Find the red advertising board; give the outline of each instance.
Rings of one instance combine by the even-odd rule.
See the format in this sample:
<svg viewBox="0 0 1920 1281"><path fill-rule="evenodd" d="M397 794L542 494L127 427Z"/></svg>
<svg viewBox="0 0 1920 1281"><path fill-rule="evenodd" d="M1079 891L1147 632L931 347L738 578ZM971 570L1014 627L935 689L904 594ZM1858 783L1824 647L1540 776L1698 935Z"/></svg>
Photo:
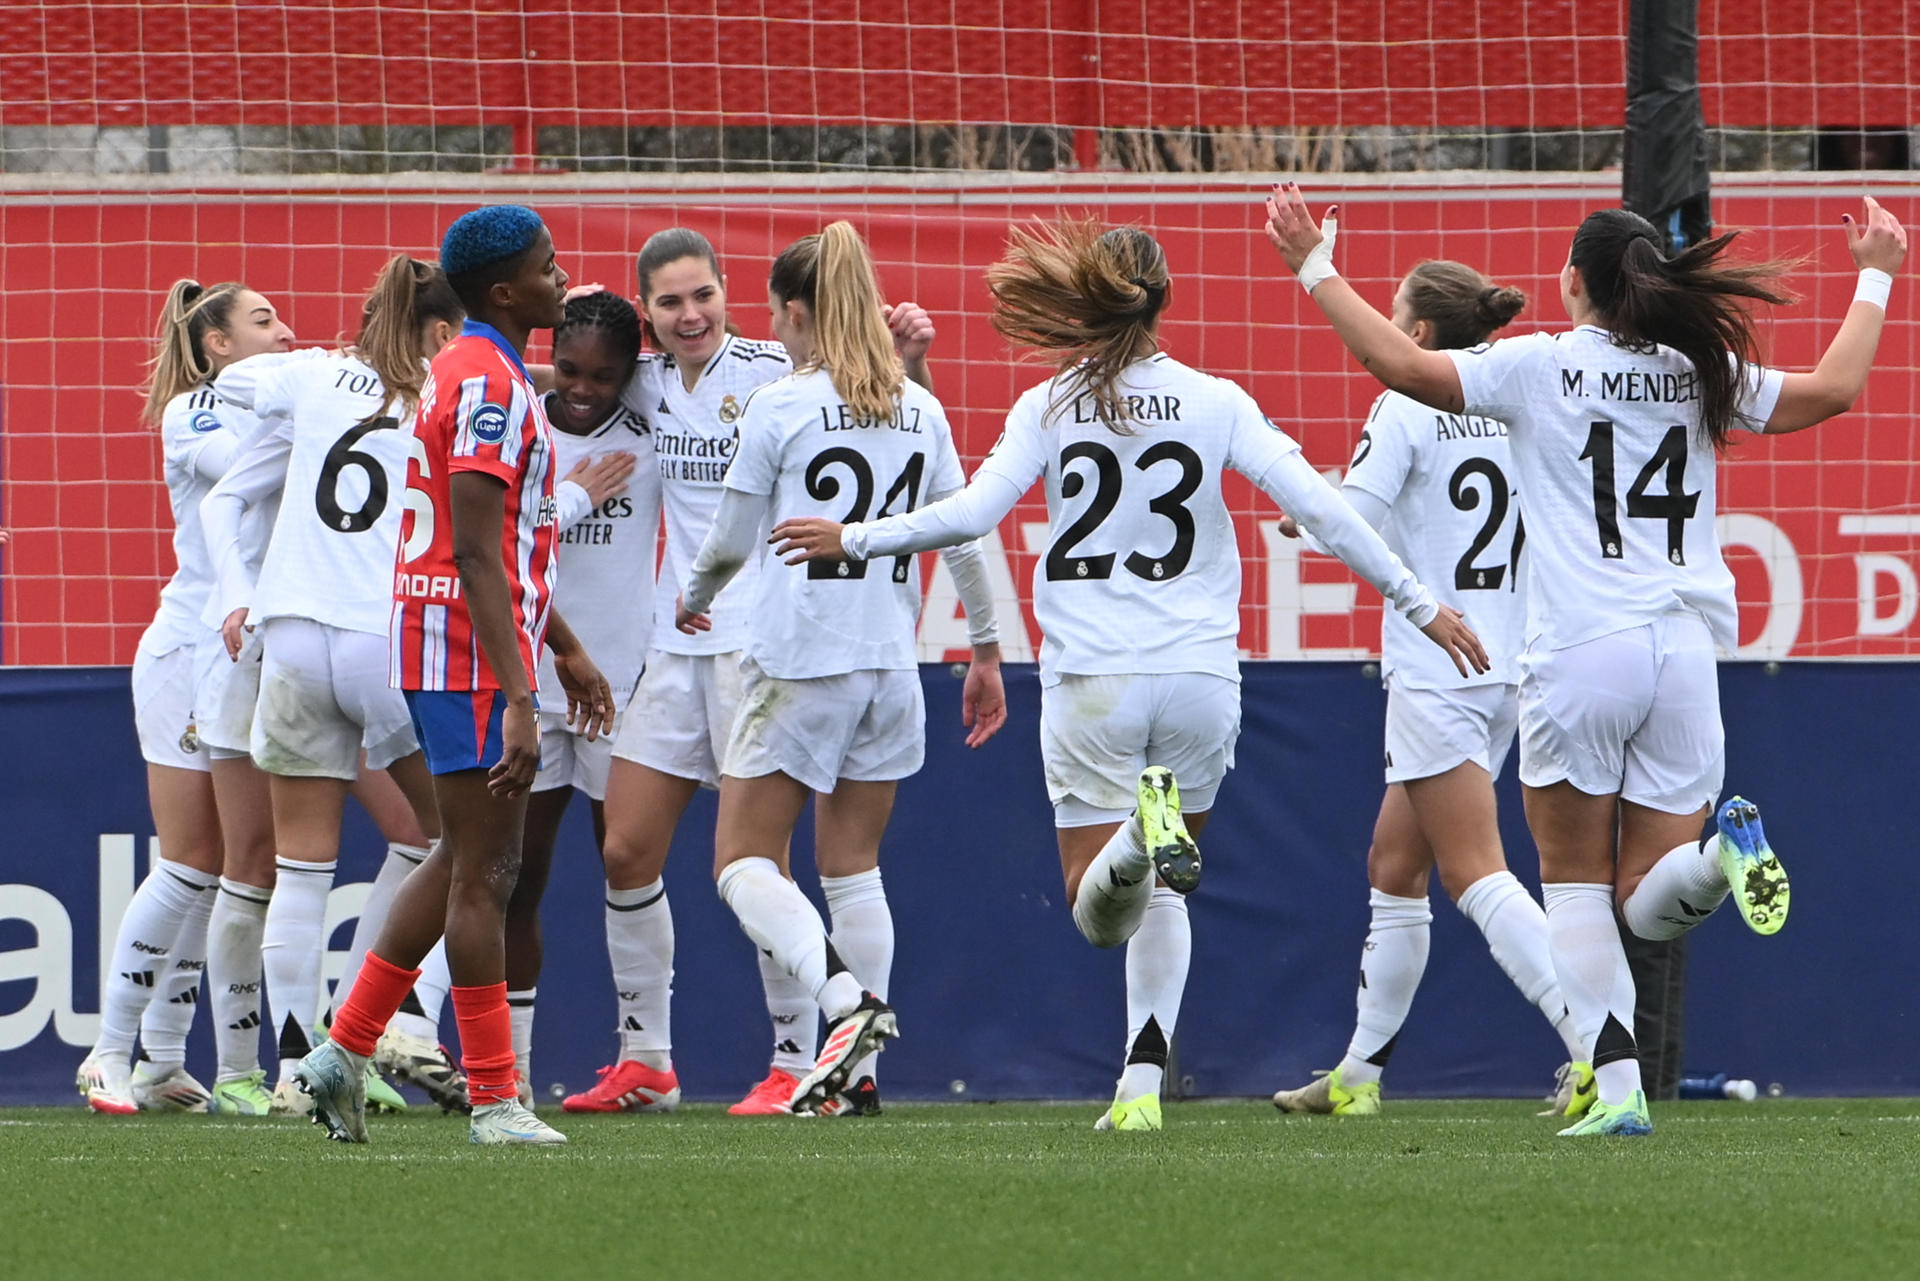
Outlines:
<svg viewBox="0 0 1920 1281"><path fill-rule="evenodd" d="M441 227L482 196L452 189L210 192L15 193L0 210L0 520L15 533L4 563L4 655L7 663L127 663L172 561L157 438L139 421L139 386L153 317L172 278L241 279L274 298L304 341L331 342L350 331L361 291L393 249L431 256ZM650 232L678 222L707 232L726 259L734 318L749 335L764 335L765 267L779 247L833 218L848 217L870 237L888 296L920 300L937 317L936 376L969 462L986 452L1013 397L1044 372L1015 358L987 324L983 268L999 255L1009 222L1071 210L1146 226L1163 240L1176 277L1164 345L1194 366L1241 381L1320 466L1342 464L1377 389L1346 355L1256 232L1260 191L1236 185L1129 184L1117 179L1084 186L935 190L908 185L830 193L730 186L703 191L598 188L588 180L488 187L485 199L523 199L544 213L572 276L631 291L632 255ZM1920 331L1903 281L1868 392L1854 412L1799 436L1742 443L1722 465L1722 534L1741 586L1743 653L1768 657L1909 657L1920 653L1920 487L1916 487ZM1571 230L1586 209L1618 201L1612 177L1584 185L1354 184L1310 193L1345 208L1339 255L1345 273L1384 307L1400 274L1425 257L1458 257L1528 291L1533 302L1513 332L1564 323L1555 284ZM1761 325L1770 362L1809 367L1844 312L1854 286L1839 219L1860 200L1858 180L1823 186L1792 177L1720 188L1714 209L1722 226L1752 228L1742 244L1749 255L1806 257L1791 279L1804 298ZM1246 559L1243 647L1252 658L1353 656L1376 644L1378 601L1341 569L1275 536L1268 502L1235 478L1229 493ZM1037 493L1001 529L996 561L1023 598L1033 565L1031 527L1045 518ZM922 636L933 658L957 635L941 576L929 574L936 594ZM1909 222L1920 221L1920 185L1881 194Z"/></svg>

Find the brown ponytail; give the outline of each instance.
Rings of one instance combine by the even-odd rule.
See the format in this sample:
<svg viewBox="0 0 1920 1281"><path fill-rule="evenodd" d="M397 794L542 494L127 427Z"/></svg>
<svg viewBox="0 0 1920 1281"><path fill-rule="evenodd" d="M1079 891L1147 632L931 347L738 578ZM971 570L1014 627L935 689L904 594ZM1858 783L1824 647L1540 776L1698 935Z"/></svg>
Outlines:
<svg viewBox="0 0 1920 1281"><path fill-rule="evenodd" d="M233 304L245 287L237 282L224 282L207 288L190 279L179 279L170 287L155 329L155 353L150 363L143 418L152 426L160 426L168 402L213 377L214 370L204 351L204 338L210 330L229 331Z"/></svg>
<svg viewBox="0 0 1920 1281"><path fill-rule="evenodd" d="M894 414L906 376L884 318L884 307L868 249L850 223L839 220L789 246L774 262L769 279L769 290L779 302L800 301L812 311L816 330L812 367L827 370L837 392L859 420L885 420Z"/></svg>
<svg viewBox="0 0 1920 1281"><path fill-rule="evenodd" d="M1751 318L1742 300L1750 299L1781 305L1793 298L1771 284L1789 267L1784 263L1723 261L1721 256L1739 233L1733 232L1692 245L1669 257L1662 249L1660 235L1646 219L1622 209L1604 209L1587 216L1574 237L1568 261L1579 270L1597 320L1616 337L1630 343L1657 343L1676 350L1691 363L1699 387L1702 429L1716 450L1724 449L1734 422L1741 387L1756 350Z"/></svg>
<svg viewBox="0 0 1920 1281"><path fill-rule="evenodd" d="M1456 261L1430 260L1418 264L1406 278L1407 297L1415 320L1427 320L1434 328L1436 350L1467 348L1480 344L1519 315L1527 303L1526 295L1519 289L1495 284L1475 269Z"/></svg>
<svg viewBox="0 0 1920 1281"><path fill-rule="evenodd" d="M1091 399L1094 415L1116 433L1126 434L1124 402L1116 386L1127 367L1158 350L1157 326L1171 287L1164 252L1148 233L1131 226L1107 230L1091 218L1013 229L1005 257L988 269L987 280L996 305L991 317L994 328L1013 343L1054 355L1062 386L1048 412L1055 412L1081 394Z"/></svg>
<svg viewBox="0 0 1920 1281"><path fill-rule="evenodd" d="M429 322L443 320L456 325L465 318L466 310L442 270L435 264L397 253L383 265L363 305L361 328L354 344L357 357L377 373L388 392L388 400L374 410L364 422L387 413L393 395L401 399L401 417L415 409L425 384L427 353L422 349L421 330Z"/></svg>

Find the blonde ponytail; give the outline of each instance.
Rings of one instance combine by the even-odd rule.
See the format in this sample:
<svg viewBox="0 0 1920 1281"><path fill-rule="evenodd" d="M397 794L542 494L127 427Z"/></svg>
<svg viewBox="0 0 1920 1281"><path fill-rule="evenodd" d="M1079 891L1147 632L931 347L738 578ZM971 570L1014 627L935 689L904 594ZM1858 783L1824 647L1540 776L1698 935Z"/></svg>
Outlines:
<svg viewBox="0 0 1920 1281"><path fill-rule="evenodd" d="M465 309L441 269L434 263L417 260L403 253L394 255L383 265L363 305L362 324L354 345L358 358L378 374L388 393L388 400L374 410L365 422L387 413L393 396L400 397L402 417L414 409L424 388L427 354L421 345L421 330L430 321L443 320L456 325L465 318Z"/></svg>
<svg viewBox="0 0 1920 1281"><path fill-rule="evenodd" d="M871 257L865 244L849 222L838 221L788 247L775 261L769 280L770 291L781 301L799 300L812 310L816 333L811 367L826 370L841 398L859 420L885 420L895 413L905 379L903 365L893 345Z"/></svg>
<svg viewBox="0 0 1920 1281"><path fill-rule="evenodd" d="M143 419L152 426L160 426L167 404L175 397L208 380L214 372L204 350L203 338L210 329L228 329L233 302L245 286L231 281L204 288L196 281L182 278L171 285L155 329L155 353L150 362Z"/></svg>

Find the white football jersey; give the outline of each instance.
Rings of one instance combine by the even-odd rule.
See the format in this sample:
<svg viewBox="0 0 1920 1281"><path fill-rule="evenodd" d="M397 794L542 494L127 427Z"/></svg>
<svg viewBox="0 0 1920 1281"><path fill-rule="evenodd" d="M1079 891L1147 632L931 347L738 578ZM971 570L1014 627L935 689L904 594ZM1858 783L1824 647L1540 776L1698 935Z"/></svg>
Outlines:
<svg viewBox="0 0 1920 1281"><path fill-rule="evenodd" d="M252 414L222 401L207 384L175 396L165 407L161 425L164 476L175 526L173 545L177 568L162 590L156 616L139 643L144 651L157 655L208 640L209 632L203 616L209 608L215 577L201 525L200 504L230 462L239 443L256 425Z"/></svg>
<svg viewBox="0 0 1920 1281"><path fill-rule="evenodd" d="M665 520L665 549L660 571L659 594L662 604L651 644L667 652L696 655L738 651L745 647L755 565L749 563L720 594L709 613L713 630L691 637L674 628L671 605L679 596L718 509L723 483L738 446L738 425L747 400L757 388L791 371L791 362L782 344L727 336L689 391L673 358L659 353L643 353L623 393L622 405L651 425Z"/></svg>
<svg viewBox="0 0 1920 1281"><path fill-rule="evenodd" d="M1343 484L1373 496L1389 508L1380 534L1440 601L1462 611L1493 661L1488 673L1462 678L1450 657L1396 611L1387 609L1382 624L1383 675L1394 675L1409 688L1441 689L1514 682L1526 609L1519 566L1526 537L1509 457L1506 424L1490 418L1448 414L1428 407L1392 390L1377 398Z"/></svg>
<svg viewBox="0 0 1920 1281"><path fill-rule="evenodd" d="M726 487L746 493L770 495L770 522L810 516L851 523L909 511L960 489L964 479L944 410L931 393L909 381L904 385L895 417L879 422L855 420L824 370L787 375L759 389L747 403L740 425L740 448L726 477ZM859 562L819 561L790 566L762 553L745 648L763 670L776 678L803 679L866 670L901 670L917 668L915 633L922 600L916 559L912 555Z"/></svg>
<svg viewBox="0 0 1920 1281"><path fill-rule="evenodd" d="M637 682L652 632L654 584L661 501L660 483L649 426L644 419L621 407L588 436L574 435L558 425L563 420L549 404L548 415L554 425L554 475L563 478L576 464L623 452L635 454L635 467L625 491L592 508L574 489L557 489L560 556L566 567L555 589L555 606L611 686L616 708L624 708ZM543 646L538 677L543 709L564 712L566 699L559 685L550 650Z"/></svg>
<svg viewBox="0 0 1920 1281"><path fill-rule="evenodd" d="M1049 684L1061 674L1139 674L1207 672L1238 681L1241 569L1236 532L1221 492L1221 474L1230 467L1257 479L1300 446L1271 423L1243 389L1160 353L1129 366L1117 386L1132 413L1124 435L1095 419L1087 395L1070 395L1049 414L1058 392L1058 379L1028 390L1012 407L1004 434L980 468L1025 489L1044 473L1049 525L1047 550L1034 569L1034 609L1044 635L1040 667Z"/></svg>
<svg viewBox="0 0 1920 1281"><path fill-rule="evenodd" d="M1467 412L1508 423L1514 474L1528 519L1524 590L1528 596L1526 638L1554 650L1649 622L1676 608L1692 609L1705 617L1719 646L1731 650L1738 641L1734 580L1722 557L1715 529L1716 459L1700 427L1698 389L1690 362L1669 347L1621 344L1603 328L1583 326L1563 333L1527 335L1449 354L1459 372ZM1747 430L1760 430L1778 402L1783 377L1776 371L1750 367L1739 410Z"/></svg>
<svg viewBox="0 0 1920 1281"><path fill-rule="evenodd" d="M265 431L235 464L223 485L252 504L281 480L282 502L249 602L252 618L299 617L346 630L386 635L392 607L392 579L413 429L413 414L403 416L374 369L345 352L251 358L225 370L215 384L223 398L252 407Z"/></svg>

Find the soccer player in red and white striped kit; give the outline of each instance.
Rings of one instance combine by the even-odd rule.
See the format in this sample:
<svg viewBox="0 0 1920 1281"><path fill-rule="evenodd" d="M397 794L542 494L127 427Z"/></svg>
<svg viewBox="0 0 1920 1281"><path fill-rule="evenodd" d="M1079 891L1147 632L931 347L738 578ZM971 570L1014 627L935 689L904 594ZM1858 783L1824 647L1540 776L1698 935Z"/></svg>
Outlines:
<svg viewBox="0 0 1920 1281"><path fill-rule="evenodd" d="M442 844L400 886L388 920L332 1026L332 1039L302 1061L295 1078L314 1099L316 1120L337 1140L365 1143L364 1069L382 1031L419 974L414 968L444 931L472 1112L470 1138L483 1145L565 1142L519 1102L506 994L504 921L518 871L528 792L540 760L534 681L543 646L550 649L572 722L596 737L613 716L610 688L552 606L556 546L552 431L523 362L528 335L561 321L567 281L542 220L525 207L504 205L474 210L454 222L442 242L441 265L468 312L461 334L435 357L419 413L396 565L391 678L403 690L430 770L443 823Z"/></svg>

